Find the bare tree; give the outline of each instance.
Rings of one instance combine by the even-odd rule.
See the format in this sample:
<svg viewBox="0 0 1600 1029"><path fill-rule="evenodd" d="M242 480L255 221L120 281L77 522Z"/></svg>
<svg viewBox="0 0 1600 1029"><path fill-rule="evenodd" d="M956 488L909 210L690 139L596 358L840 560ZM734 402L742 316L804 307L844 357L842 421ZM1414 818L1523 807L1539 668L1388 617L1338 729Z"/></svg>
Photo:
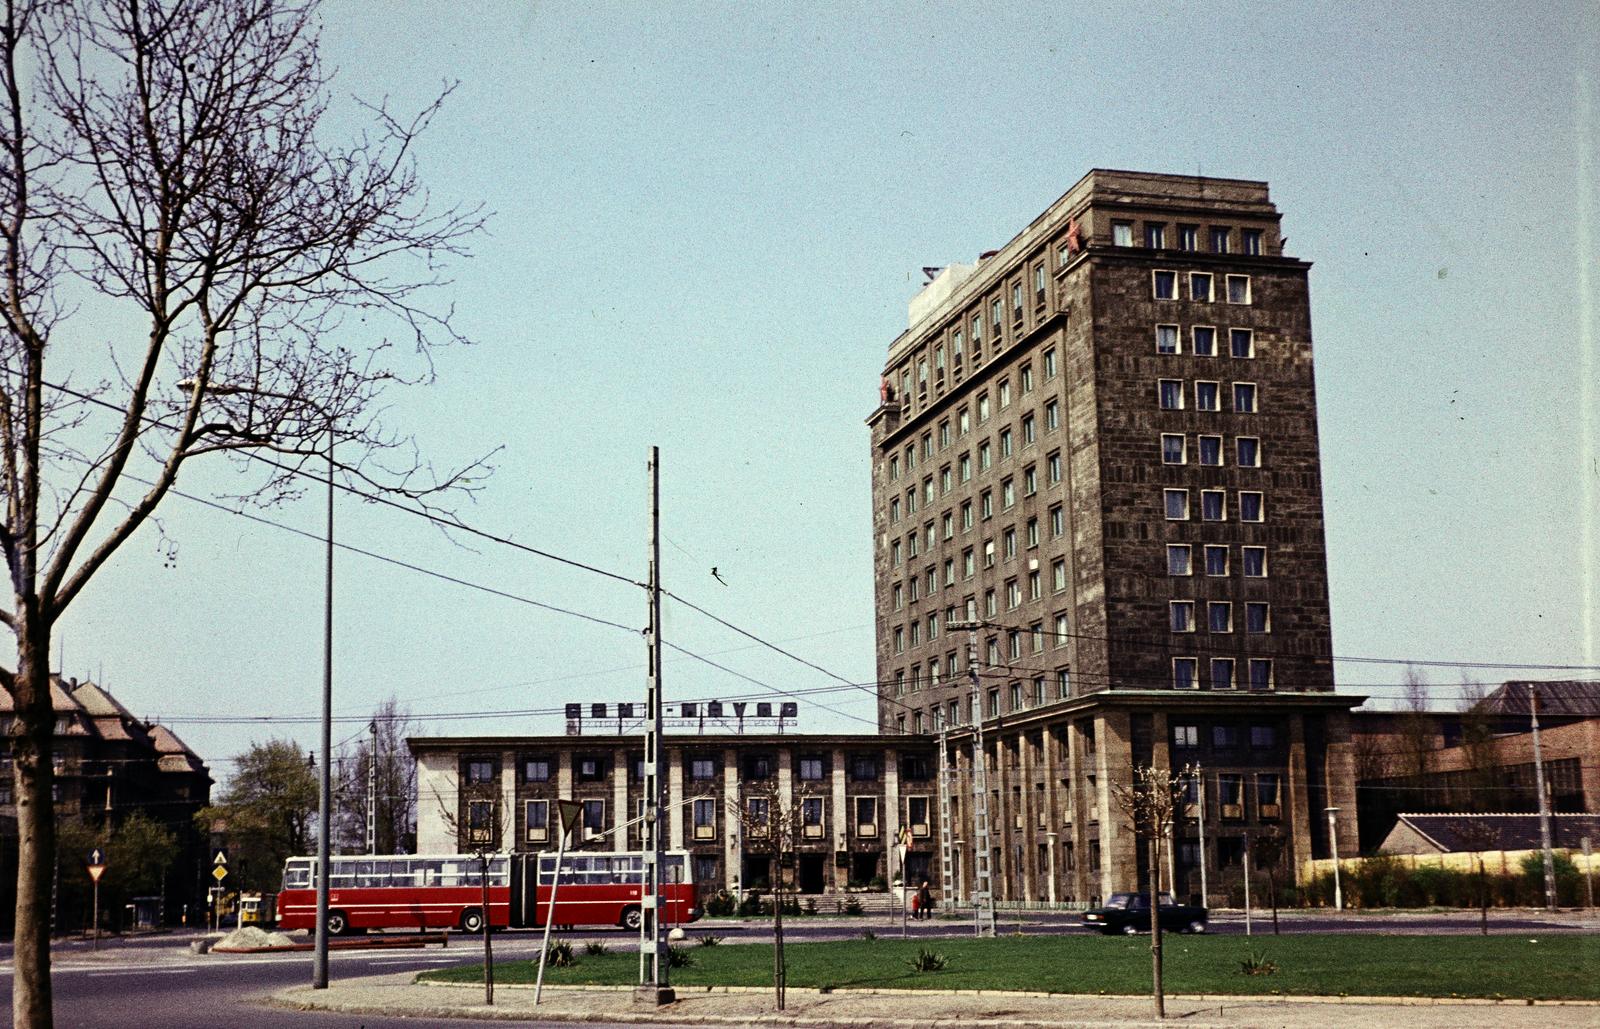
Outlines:
<svg viewBox="0 0 1600 1029"><path fill-rule="evenodd" d="M493 859L500 855L502 843L506 836L507 823L500 793L494 783L463 785L454 811L435 790L434 797L442 822L456 836L458 849L475 857L481 889L481 904L479 920L484 956L485 1005L494 1005L494 975L492 945L492 910L490 904L490 872ZM463 921L469 920L472 914L468 912Z"/></svg>
<svg viewBox="0 0 1600 1029"><path fill-rule="evenodd" d="M1473 852L1476 868L1476 880L1480 911L1480 930L1482 935L1488 936L1489 885L1484 860L1484 852L1496 847L1500 836L1484 819L1469 819L1463 821L1458 830L1459 836Z"/></svg>
<svg viewBox="0 0 1600 1029"><path fill-rule="evenodd" d="M6 506L0 539L14 595L0 618L16 639L16 666L0 673L15 702L14 753L19 845L13 1002L14 1025L33 1028L51 1024L48 923L53 852L49 655L53 626L123 544L149 524L174 555L155 515L190 458L222 452L252 472L234 495L266 504L296 494L303 464L333 459L333 435L342 442L344 482L370 492L392 491L428 507L476 484L484 465L436 475L409 440L379 419L386 385L431 376L430 348L459 340L447 312L429 309L439 260L456 253L481 221L478 210L435 206L415 176L411 149L444 98L407 117L378 104L365 107L371 129L344 146L327 141L328 78L320 59L314 0L6 0L0 44L0 290L0 485ZM398 329L399 348L383 338L385 322Z"/></svg>
<svg viewBox="0 0 1600 1029"><path fill-rule="evenodd" d="M1266 869L1269 879L1269 898L1272 912L1273 930L1275 935L1279 934L1278 909L1276 887L1276 876L1287 845L1286 838L1273 829L1262 833L1253 840L1254 859Z"/></svg>
<svg viewBox="0 0 1600 1029"><path fill-rule="evenodd" d="M1136 837L1147 842L1150 913L1151 917L1152 989L1155 1017L1165 1018L1162 955L1162 936L1159 918L1160 882L1160 848L1176 817L1182 813L1187 780L1194 774L1187 768L1177 773L1151 766L1134 766L1131 783L1112 783L1113 796Z"/></svg>
<svg viewBox="0 0 1600 1029"><path fill-rule="evenodd" d="M1422 673L1413 666L1408 665L1402 676L1402 713L1400 719L1400 733L1403 744L1402 761L1405 775L1419 788L1428 785L1428 777L1433 768L1437 736L1433 720L1429 714L1429 687Z"/></svg>
<svg viewBox="0 0 1600 1029"><path fill-rule="evenodd" d="M809 794L804 790L796 797L785 799L777 782L769 780L752 784L744 789L742 798L729 798L730 813L738 822L745 850L766 856L771 864L771 890L774 924L774 964L773 971L776 1007L780 1011L785 1009L787 972L784 947L783 912L786 904L793 903L795 894L793 873L798 843L802 835L802 801Z"/></svg>
<svg viewBox="0 0 1600 1029"><path fill-rule="evenodd" d="M1494 719L1486 708L1487 688L1483 683L1472 681L1462 676L1462 745L1467 771L1465 786L1468 795L1464 801L1452 805L1456 810L1478 812L1504 810L1506 805L1502 802L1494 731Z"/></svg>
<svg viewBox="0 0 1600 1029"><path fill-rule="evenodd" d="M340 800L335 838L348 850L365 853L369 792L374 795L372 805L376 854L402 853L414 849L416 805L416 762L405 742L415 726L409 711L392 696L377 707L369 733L360 734L342 747L338 759L341 776L335 791Z"/></svg>

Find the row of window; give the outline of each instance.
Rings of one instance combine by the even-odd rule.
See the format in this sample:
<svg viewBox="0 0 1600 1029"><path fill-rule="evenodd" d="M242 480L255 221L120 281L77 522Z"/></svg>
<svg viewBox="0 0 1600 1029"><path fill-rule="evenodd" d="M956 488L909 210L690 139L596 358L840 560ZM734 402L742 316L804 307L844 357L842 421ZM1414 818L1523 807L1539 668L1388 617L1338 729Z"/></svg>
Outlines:
<svg viewBox="0 0 1600 1029"><path fill-rule="evenodd" d="M1232 382L1226 391L1222 382L1211 380L1195 380L1193 384L1194 409L1203 412L1221 412L1224 393L1231 394L1232 412L1244 414L1259 413L1259 390L1254 382ZM1169 411L1188 409L1188 401L1185 381L1180 379L1157 379L1157 400L1159 409Z"/></svg>
<svg viewBox="0 0 1600 1029"><path fill-rule="evenodd" d="M1241 687L1237 678L1240 662L1233 658L1211 658L1209 662L1209 687L1213 690L1232 690ZM1274 688L1272 659L1252 658L1244 662L1245 686L1252 691L1266 691ZM1172 686L1178 689L1199 689L1200 660L1195 657L1174 657L1172 661Z"/></svg>
<svg viewBox="0 0 1600 1029"><path fill-rule="evenodd" d="M1167 576L1181 577L1193 575L1195 571L1195 553L1197 549L1201 552L1203 574L1212 577L1225 577L1231 574L1231 547L1226 544L1204 544L1197 547L1191 544L1167 544ZM1240 547L1242 572L1245 578L1268 578L1267 546L1247 546Z"/></svg>
<svg viewBox="0 0 1600 1029"><path fill-rule="evenodd" d="M1229 601L1206 601L1204 605L1207 632L1220 634L1234 632L1234 604ZM1169 621L1171 631L1175 633L1192 633L1196 631L1196 614L1198 602L1191 600L1169 601ZM1265 602L1244 602L1244 632L1251 634L1265 634L1271 631L1270 605Z"/></svg>
<svg viewBox="0 0 1600 1029"><path fill-rule="evenodd" d="M578 755L572 759L574 779L582 784L604 782L610 773L610 761L603 757ZM774 778L777 773L777 757L769 754L744 755L740 765L743 781L759 781ZM543 783L551 781L553 762L549 757L523 757L517 765L522 783ZM823 755L803 755L794 760L796 776L803 782L824 780L830 768L831 760ZM877 755L858 754L847 757L848 775L854 781L876 781L880 776L880 759ZM465 761L465 778L468 785L492 784L497 773L498 759L473 757ZM721 760L708 756L690 756L683 761L689 779L696 782L715 780L720 774ZM927 761L922 757L908 756L901 761L901 778L919 779L928 777ZM635 755L631 772L635 782L643 780L643 758Z"/></svg>
<svg viewBox="0 0 1600 1029"><path fill-rule="evenodd" d="M1199 491L1200 521L1219 522L1228 521L1227 492L1222 489L1203 489ZM1168 488L1163 491L1165 519L1169 521L1185 521L1191 519L1190 490L1182 488ZM1237 494L1237 516L1239 521L1257 523L1264 521L1264 498L1262 492L1239 490Z"/></svg>
<svg viewBox="0 0 1600 1029"><path fill-rule="evenodd" d="M957 486L971 482L974 472L974 455L971 451L962 453L955 465L943 465L937 479L931 474L924 478L921 491L921 506L930 506ZM919 507L918 490L914 488L906 491L903 504L899 495L890 499L889 518L891 524L897 523L905 516L915 515ZM1063 464L1061 451L1053 451L1044 459L1043 474L1047 486L1062 482ZM1020 484L1023 496L1032 496L1039 487L1039 467L1031 464L1021 470ZM976 456L976 470L981 473L993 467L994 455L988 439L978 445ZM1002 506L1009 507L1015 503L1018 478L1007 478L1001 482ZM1007 427L999 436L999 456L1003 460L1012 456L1015 450L1012 432ZM1038 438L1033 417L1029 414L1021 424L1023 446L1032 445ZM1059 427L1053 403L1047 406L1046 432ZM983 503L985 517L992 513L992 496L985 492ZM947 533L952 523L953 514L947 510L944 516ZM964 516L965 523L971 527L970 501ZM928 522L928 528L931 536L933 522Z"/></svg>
<svg viewBox="0 0 1600 1029"><path fill-rule="evenodd" d="M945 511L940 519L938 538L933 521L926 522L921 530L914 530L903 539L897 538L890 541L890 561L893 568L920 555L924 547L929 554L933 554L937 538L952 540L956 533L956 512ZM1047 514L1051 539L1061 538L1065 531L1065 513L1063 505L1051 506ZM1032 549L1041 542L1039 518L1028 518L1024 527L1027 548ZM1016 482L1008 478L1001 487L1002 510L1008 510L1016 504ZM969 532L974 526L974 505L968 500L959 509L961 534ZM990 519L994 512L992 491L984 491L979 497L977 509L982 520ZM1013 524L1001 532L1007 559L1016 557L1016 529ZM1033 496L1039 490L1035 470L1031 465L1022 478L1023 497ZM991 536L984 541L984 568L994 565L994 540ZM1047 484L1058 484L1060 480L1059 464L1046 462ZM1240 456L1257 456L1259 448L1240 446ZM935 592L936 586L930 579L929 592ZM947 570L953 567L952 559L946 562Z"/></svg>
<svg viewBox="0 0 1600 1029"><path fill-rule="evenodd" d="M1221 298L1230 304L1247 305L1252 303L1251 276L1241 274L1228 274L1223 277ZM1219 299L1215 286L1215 275L1207 272L1188 272L1187 277L1187 300L1209 303ZM1169 270L1153 270L1152 275L1152 291L1154 299L1164 301L1178 301L1180 276L1178 272Z"/></svg>
<svg viewBox="0 0 1600 1029"><path fill-rule="evenodd" d="M1202 239L1208 244L1209 252L1215 254L1233 253L1233 227L1210 225L1202 236L1202 226L1194 224L1145 221L1143 225L1143 244L1146 248L1158 250L1168 249L1170 239L1179 251L1200 252ZM1238 252L1252 256L1258 256L1262 253L1263 229L1246 227L1238 229ZM1135 223L1131 221L1112 221L1112 241L1114 246L1131 247L1135 246Z"/></svg>
<svg viewBox="0 0 1600 1029"><path fill-rule="evenodd" d="M1211 727L1211 745L1214 750L1232 750L1240 747L1242 739L1239 726L1228 724L1216 724ZM1181 749L1194 749L1200 746L1201 734L1199 725L1190 723L1175 723L1171 728L1172 746ZM1271 750L1277 747L1277 731L1275 725L1249 725L1247 734L1250 748L1258 750Z"/></svg>
<svg viewBox="0 0 1600 1029"><path fill-rule="evenodd" d="M1201 466L1220 467L1225 464L1224 436L1200 434L1194 437L1193 454L1195 462ZM1160 439L1163 464L1180 465L1189 463L1191 451L1188 437L1182 434L1163 434ZM1244 468L1261 468L1261 445L1258 437L1235 437L1235 465Z"/></svg>
<svg viewBox="0 0 1600 1029"><path fill-rule="evenodd" d="M1189 335L1190 353L1199 357L1217 357L1219 353L1219 332L1215 325L1191 325ZM1227 339L1229 356L1238 359L1253 359L1256 355L1254 329L1228 328ZM1157 354L1165 355L1178 355L1183 353L1181 325L1175 324L1157 324L1155 328Z"/></svg>
<svg viewBox="0 0 1600 1029"><path fill-rule="evenodd" d="M1072 692L1070 669L1061 669L1050 675L1039 675L1026 682L1020 680L1011 682L1005 690L1010 712L1017 712L1058 700L1070 699ZM902 734L909 731L915 734L941 731L948 726L970 723L973 719L973 701L970 695L933 705L926 712L919 710L896 715L897 730ZM985 695L985 718L997 718L1001 713L1002 690L998 686L988 688Z"/></svg>

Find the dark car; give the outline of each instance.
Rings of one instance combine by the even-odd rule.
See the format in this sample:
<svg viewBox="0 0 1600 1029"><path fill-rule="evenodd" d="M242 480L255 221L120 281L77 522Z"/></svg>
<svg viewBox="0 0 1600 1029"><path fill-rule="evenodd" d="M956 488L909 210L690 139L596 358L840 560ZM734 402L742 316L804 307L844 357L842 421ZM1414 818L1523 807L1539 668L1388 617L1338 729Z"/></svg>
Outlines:
<svg viewBox="0 0 1600 1029"><path fill-rule="evenodd" d="M1111 895L1104 906L1089 910L1084 914L1083 926L1096 929L1105 934L1123 933L1132 934L1150 930L1149 893L1119 893ZM1207 909L1199 906L1176 904L1169 893L1160 893L1159 898L1159 921L1163 930L1193 933L1206 932L1208 914Z"/></svg>

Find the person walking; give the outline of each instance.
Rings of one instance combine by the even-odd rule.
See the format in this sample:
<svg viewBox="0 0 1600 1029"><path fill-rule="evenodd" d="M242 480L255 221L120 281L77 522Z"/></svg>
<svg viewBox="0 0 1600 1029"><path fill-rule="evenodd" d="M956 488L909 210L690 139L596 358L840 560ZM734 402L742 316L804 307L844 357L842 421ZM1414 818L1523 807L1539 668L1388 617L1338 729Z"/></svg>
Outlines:
<svg viewBox="0 0 1600 1029"><path fill-rule="evenodd" d="M931 913L934 903L929 882L924 880L917 892L915 909L918 919L931 919Z"/></svg>

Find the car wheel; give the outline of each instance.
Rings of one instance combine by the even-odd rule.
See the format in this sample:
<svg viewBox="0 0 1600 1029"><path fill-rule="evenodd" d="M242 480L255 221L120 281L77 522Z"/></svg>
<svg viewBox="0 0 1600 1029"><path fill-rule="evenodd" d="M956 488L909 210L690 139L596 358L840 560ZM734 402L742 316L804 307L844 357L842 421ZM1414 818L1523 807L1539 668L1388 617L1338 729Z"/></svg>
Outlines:
<svg viewBox="0 0 1600 1029"><path fill-rule="evenodd" d="M1187 932L1194 934L1202 934L1206 932L1206 922L1201 920L1194 920L1187 926Z"/></svg>
<svg viewBox="0 0 1600 1029"><path fill-rule="evenodd" d="M1133 923L1129 923L1124 925L1121 931L1125 935L1136 935L1139 931L1137 926Z"/></svg>
<svg viewBox="0 0 1600 1029"><path fill-rule="evenodd" d="M349 932L350 928L347 917L343 911L330 911L327 917L327 931L330 936L342 936Z"/></svg>
<svg viewBox="0 0 1600 1029"><path fill-rule="evenodd" d="M483 914L477 909L468 909L461 915L460 928L466 933L478 933L482 931L484 924Z"/></svg>
<svg viewBox="0 0 1600 1029"><path fill-rule="evenodd" d="M621 924L624 928L633 931L638 931L642 924L642 916L641 909L636 907L627 907L622 914Z"/></svg>

